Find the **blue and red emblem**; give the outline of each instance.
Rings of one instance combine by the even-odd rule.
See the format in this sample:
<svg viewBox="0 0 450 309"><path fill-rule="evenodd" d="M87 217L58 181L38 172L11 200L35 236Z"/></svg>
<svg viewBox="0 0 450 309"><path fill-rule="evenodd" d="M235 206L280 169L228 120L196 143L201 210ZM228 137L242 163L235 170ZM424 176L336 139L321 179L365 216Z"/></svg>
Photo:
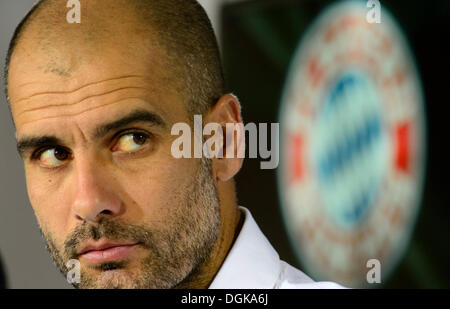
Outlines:
<svg viewBox="0 0 450 309"><path fill-rule="evenodd" d="M346 1L333 5L317 18L303 39L296 53L285 89L280 112L281 144L281 162L278 175L282 209L292 243L308 273L318 280L333 280L348 286L364 286L366 282L366 261L377 258L381 263L383 277L387 276L401 257L409 241L421 200L425 158L425 121L423 96L417 71L406 41L392 16L383 9L381 24L371 24L366 21L367 8L364 1Z"/></svg>

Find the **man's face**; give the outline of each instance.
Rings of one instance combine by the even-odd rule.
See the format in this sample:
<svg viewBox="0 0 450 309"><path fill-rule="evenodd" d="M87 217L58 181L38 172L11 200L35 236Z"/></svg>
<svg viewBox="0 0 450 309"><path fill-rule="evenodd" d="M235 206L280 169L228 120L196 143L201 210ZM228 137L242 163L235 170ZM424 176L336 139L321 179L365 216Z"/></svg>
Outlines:
<svg viewBox="0 0 450 309"><path fill-rule="evenodd" d="M65 265L70 259L78 259L81 264L81 287L170 288L180 283L208 257L219 233L220 207L210 166L207 162L191 159L175 159L171 154L171 146L175 136L170 135L173 123L188 122L189 118L182 97L175 89L162 59L162 53L155 49L143 55L129 49L105 47L101 52L87 57L76 49L64 54L29 53L30 47L24 44L12 58L9 79L9 95L20 148L23 152L29 198L50 251L61 270L67 272Z"/></svg>

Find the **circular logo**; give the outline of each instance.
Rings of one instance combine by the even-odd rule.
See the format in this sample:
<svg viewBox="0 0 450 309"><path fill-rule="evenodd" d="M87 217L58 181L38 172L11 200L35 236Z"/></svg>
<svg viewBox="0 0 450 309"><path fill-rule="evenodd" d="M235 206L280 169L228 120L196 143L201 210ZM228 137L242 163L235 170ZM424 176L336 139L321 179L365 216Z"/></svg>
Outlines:
<svg viewBox="0 0 450 309"><path fill-rule="evenodd" d="M410 238L421 200L425 160L425 122L422 90L413 60L405 39L391 15L386 10L381 11L381 23L370 23L366 18L369 10L363 1L346 1L333 5L317 18L305 35L295 55L284 92L280 113L281 139L281 162L278 175L282 210L292 243L308 273L318 280L330 280L354 287L367 285L368 261L374 259L380 260L382 278L386 278L403 254Z"/></svg>

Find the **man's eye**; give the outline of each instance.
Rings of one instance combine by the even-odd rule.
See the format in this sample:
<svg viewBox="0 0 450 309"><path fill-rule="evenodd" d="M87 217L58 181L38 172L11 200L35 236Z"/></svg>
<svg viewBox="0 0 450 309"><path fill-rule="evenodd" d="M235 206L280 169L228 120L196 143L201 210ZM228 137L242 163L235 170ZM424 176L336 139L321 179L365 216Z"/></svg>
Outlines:
<svg viewBox="0 0 450 309"><path fill-rule="evenodd" d="M50 148L43 151L39 154L38 159L40 165L46 168L54 168L58 167L62 165L69 159L70 159L70 153L66 150L64 148L58 147L54 147L56 148Z"/></svg>
<svg viewBox="0 0 450 309"><path fill-rule="evenodd" d="M116 152L133 152L138 150L144 146L148 141L150 137L146 134L142 133L127 133L129 134L122 135L118 140L118 141L114 147L113 147L112 151Z"/></svg>

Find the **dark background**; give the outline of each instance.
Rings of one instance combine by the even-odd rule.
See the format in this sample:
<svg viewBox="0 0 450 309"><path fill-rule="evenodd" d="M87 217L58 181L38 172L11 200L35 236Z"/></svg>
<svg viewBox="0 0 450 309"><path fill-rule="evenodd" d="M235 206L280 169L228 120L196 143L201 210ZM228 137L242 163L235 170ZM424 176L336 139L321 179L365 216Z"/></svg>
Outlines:
<svg viewBox="0 0 450 309"><path fill-rule="evenodd" d="M424 195L412 240L402 260L389 278L383 278L381 288L450 288L450 251L448 238L450 234L449 185L450 170L447 158L450 154L447 145L448 122L449 64L450 52L448 46L450 23L450 1L398 1L381 1L382 6L388 9L398 21L408 40L416 60L424 91L427 117L427 159ZM228 89L238 96L243 106L244 122L267 123L277 122L280 98L291 58L305 30L324 7L333 1L317 1L258 0L224 6L222 12L222 48ZM301 262L296 257L287 237L281 217L275 170L263 170L259 169L260 159L247 159L237 178L239 204L250 209L262 229L284 260L293 265L301 268Z"/></svg>

